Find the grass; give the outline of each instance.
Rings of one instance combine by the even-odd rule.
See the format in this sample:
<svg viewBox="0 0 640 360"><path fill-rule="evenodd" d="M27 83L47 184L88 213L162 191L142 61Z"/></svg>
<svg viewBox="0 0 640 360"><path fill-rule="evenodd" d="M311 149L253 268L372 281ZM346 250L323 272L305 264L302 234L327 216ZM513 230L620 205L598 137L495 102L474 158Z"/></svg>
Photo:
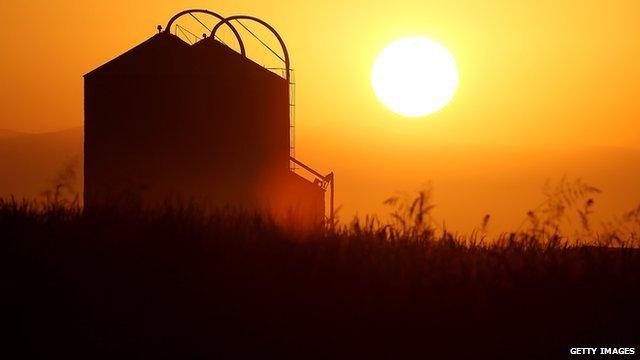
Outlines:
<svg viewBox="0 0 640 360"><path fill-rule="evenodd" d="M563 237L557 224L575 203L589 223L582 199L593 191L559 201L555 196L530 213L522 230L490 240L482 233L490 217L470 236L456 236L432 226L428 191L420 193L415 199L398 196L387 200L393 214L388 224L374 218L358 219L329 231L289 232L260 215L226 209L206 216L194 208L168 208L151 213L134 209L84 211L68 202L29 203L12 200L0 201L0 244L5 276L4 290L10 338L4 351L17 350L26 358L82 357L87 358L418 358L446 359L467 358L567 358L571 347L594 346L636 346L640 338L640 254L632 224L638 213L627 213L626 229L599 233L583 231L579 240Z"/></svg>

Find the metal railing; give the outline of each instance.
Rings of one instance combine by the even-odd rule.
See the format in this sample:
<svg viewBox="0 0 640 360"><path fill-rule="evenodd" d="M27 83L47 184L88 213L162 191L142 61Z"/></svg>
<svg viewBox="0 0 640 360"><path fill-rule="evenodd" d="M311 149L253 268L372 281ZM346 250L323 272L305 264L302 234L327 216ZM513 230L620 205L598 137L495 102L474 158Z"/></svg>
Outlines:
<svg viewBox="0 0 640 360"><path fill-rule="evenodd" d="M293 157L290 157L290 161L296 165L310 173L316 177L316 181L313 182L319 185L325 191L328 187L330 192L329 204L329 216L327 217L329 221L329 224L332 228L335 224L334 219L334 203L335 181L335 177L333 171L326 175L324 175L298 160Z"/></svg>

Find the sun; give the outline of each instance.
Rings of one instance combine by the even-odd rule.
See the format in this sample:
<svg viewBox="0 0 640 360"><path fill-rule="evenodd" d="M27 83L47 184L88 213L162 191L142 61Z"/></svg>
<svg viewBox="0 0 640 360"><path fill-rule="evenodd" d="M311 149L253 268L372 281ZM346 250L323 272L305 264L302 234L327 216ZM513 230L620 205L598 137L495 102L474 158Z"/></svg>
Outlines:
<svg viewBox="0 0 640 360"><path fill-rule="evenodd" d="M459 81L459 77L455 60L450 51L440 43L423 37L411 37L398 40L386 46L377 58L374 63L371 75L372 86L377 97L385 106L395 113L408 117L419 117L428 115L439 110L449 103L454 95Z"/></svg>

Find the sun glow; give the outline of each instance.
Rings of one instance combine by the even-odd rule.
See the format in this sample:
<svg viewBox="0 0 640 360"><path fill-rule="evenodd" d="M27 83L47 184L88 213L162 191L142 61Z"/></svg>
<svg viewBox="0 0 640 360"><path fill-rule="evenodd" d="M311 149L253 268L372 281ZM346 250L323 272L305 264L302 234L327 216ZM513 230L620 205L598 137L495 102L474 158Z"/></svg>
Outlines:
<svg viewBox="0 0 640 360"><path fill-rule="evenodd" d="M371 76L372 85L376 95L383 104L392 111L403 116L412 117L426 116L441 109L453 98L458 84L459 78L455 60L447 48L435 41L421 37L412 37L398 40L388 45L375 60Z"/></svg>

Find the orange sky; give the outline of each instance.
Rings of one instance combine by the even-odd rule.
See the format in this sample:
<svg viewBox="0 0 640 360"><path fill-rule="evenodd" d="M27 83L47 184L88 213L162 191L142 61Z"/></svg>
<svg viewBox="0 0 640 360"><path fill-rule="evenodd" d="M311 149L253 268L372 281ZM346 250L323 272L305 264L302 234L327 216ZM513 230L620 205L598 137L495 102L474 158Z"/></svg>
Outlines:
<svg viewBox="0 0 640 360"><path fill-rule="evenodd" d="M564 153L587 146L640 148L640 69L637 64L640 53L640 1L425 1L247 1L237 2L179 1L39 1L0 2L4 25L0 37L3 48L0 58L0 128L31 132L56 130L82 125L82 75L153 35L157 24L165 24L172 14L189 7L208 7L225 15L243 13L255 15L269 21L283 36L289 48L296 73L297 157L324 172L337 171L338 197L346 215L379 210L378 204L394 190L412 190L432 179L443 216L474 219L460 221L463 228L481 218L483 211L509 213L513 210L463 206L456 197L467 191L488 202L506 189L526 187L518 197L523 203L521 210L537 205L536 189L542 187L541 178L562 176L561 172L588 177L597 167L575 166L575 160L567 160L568 170L537 155L534 165L492 147L532 149L554 154L558 148ZM411 35L424 35L445 44L455 56L460 73L460 86L452 102L439 112L425 118L406 119L392 113L377 101L370 85L370 69L377 54L392 40ZM475 159L486 146L506 163ZM625 206L640 199L640 193L628 203L612 200L610 206ZM602 188L622 186L605 176ZM520 166L518 173L509 175L516 163ZM526 176L531 168L538 175Z"/></svg>

